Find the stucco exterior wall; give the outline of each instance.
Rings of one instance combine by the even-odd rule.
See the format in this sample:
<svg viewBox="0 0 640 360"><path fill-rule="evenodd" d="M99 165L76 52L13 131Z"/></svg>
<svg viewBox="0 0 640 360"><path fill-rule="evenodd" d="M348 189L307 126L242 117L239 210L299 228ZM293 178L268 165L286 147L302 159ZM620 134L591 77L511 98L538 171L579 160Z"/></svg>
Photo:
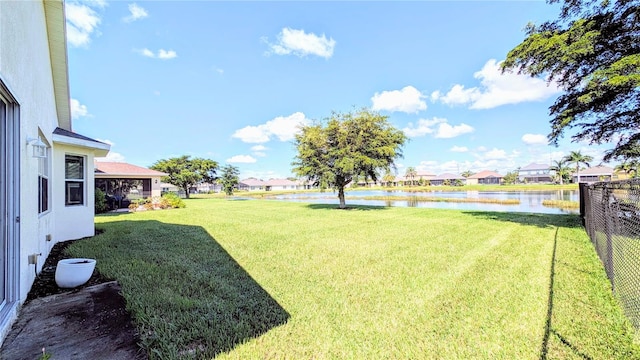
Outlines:
<svg viewBox="0 0 640 360"><path fill-rule="evenodd" d="M37 137L39 132L52 144L51 135L57 124L57 118L45 17L43 4L39 1L18 1L12 2L0 1L0 77L20 104L20 136L19 141L21 154L20 159L20 223L19 286L21 299L25 298L35 277L34 265L28 265L28 254L40 254L38 265L39 270L52 245L45 240L46 234L54 232L53 211L42 215L38 215L38 159L32 157L32 148L26 141L26 137Z"/></svg>
<svg viewBox="0 0 640 360"><path fill-rule="evenodd" d="M94 235L95 180L94 177L94 158L93 151L85 148L56 143L54 144L53 165L53 174L51 195L53 202L53 211L55 215L55 242L78 239ZM84 204L80 205L65 206L65 157L67 154L81 156L84 158Z"/></svg>
<svg viewBox="0 0 640 360"><path fill-rule="evenodd" d="M36 265L30 265L27 258L31 254L41 254L38 258L37 271L41 269L43 263L50 251L53 243L45 241L46 235L54 232L55 224L52 210L38 215L38 159L32 156L32 149L25 138L43 136L52 144L52 133L57 125L57 116L53 86L52 69L50 61L45 15L43 3L39 1L0 1L0 78L19 105L19 135L16 141L20 154L19 167L20 179L19 210L20 226L17 257L17 302L10 304L0 322L0 342L4 339L12 323L16 319L19 307L26 297L35 278Z"/></svg>

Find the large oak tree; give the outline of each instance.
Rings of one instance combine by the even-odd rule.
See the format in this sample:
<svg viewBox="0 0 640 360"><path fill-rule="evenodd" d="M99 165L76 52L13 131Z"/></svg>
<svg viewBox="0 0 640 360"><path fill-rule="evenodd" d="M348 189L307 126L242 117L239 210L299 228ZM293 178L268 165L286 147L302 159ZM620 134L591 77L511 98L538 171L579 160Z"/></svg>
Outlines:
<svg viewBox="0 0 640 360"><path fill-rule="evenodd" d="M516 69L532 76L545 76L560 85L564 92L550 108L552 130L549 136L551 143L557 144L559 139L570 129L577 130L572 136L573 141L587 141L593 144L611 143L615 146L605 154L605 159L639 157L640 132L640 2L625 0L549 0L550 4L562 2L559 19L538 25L528 24L527 36L523 42L510 51L502 65L504 70Z"/></svg>
<svg viewBox="0 0 640 360"><path fill-rule="evenodd" d="M323 189L330 188L337 190L341 209L346 207L345 201L344 188L356 178L360 176L377 182L378 174L388 172L394 165L394 160L402 155L401 148L407 139L404 133L391 125L388 121L388 117L367 109L343 113L335 112L322 123L316 123L303 126L295 138L295 143L298 153L293 163L293 170L297 175L315 183Z"/></svg>
<svg viewBox="0 0 640 360"><path fill-rule="evenodd" d="M150 167L151 169L167 173L168 175L162 178L163 182L169 183L174 185L185 191L186 197L189 198L189 188L201 182L212 183L216 180L216 172L218 168L218 162L209 159L197 158L190 159L190 156L184 156L158 160Z"/></svg>

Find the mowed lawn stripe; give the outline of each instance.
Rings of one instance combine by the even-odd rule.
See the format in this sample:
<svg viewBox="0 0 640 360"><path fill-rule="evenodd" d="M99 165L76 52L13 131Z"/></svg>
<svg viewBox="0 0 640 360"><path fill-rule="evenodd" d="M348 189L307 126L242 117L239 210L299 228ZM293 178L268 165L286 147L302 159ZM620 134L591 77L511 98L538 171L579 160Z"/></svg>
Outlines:
<svg viewBox="0 0 640 360"><path fill-rule="evenodd" d="M607 281L575 216L508 214L412 208L379 208L357 207L346 211L329 206L259 200L233 201L214 199L193 199L182 209L97 217L98 226L106 231L89 242L74 243L73 252L98 258L100 271L121 281L132 311L156 338L147 345L160 353L178 357L217 355L221 358L458 358L539 359L543 352L570 359L576 353L551 332L554 325L581 320L580 351L592 358L613 358L638 354L630 329L614 298L605 291ZM546 329L552 256L556 242L564 263L579 261L594 269L569 290L587 292L596 287L599 291L585 301L605 307L572 313L574 295L565 295L561 289L554 291L559 318L553 313L552 329ZM246 280L238 285L233 279L249 276L259 289L248 288L246 296L271 297L250 310L258 314L244 319L247 299L233 295L246 286ZM279 311L268 301L275 301L287 315L286 322L259 320ZM236 314L250 331L233 328L238 320L229 319L225 312ZM603 341L586 340L606 330L613 334ZM183 272L179 275L160 278L166 270ZM126 245L128 259L114 252ZM263 331L250 330L270 323ZM556 271L569 272L556 263ZM144 265L157 268L145 273ZM196 349L185 353L184 346ZM576 248L581 255L573 259ZM125 268L137 273L125 274Z"/></svg>

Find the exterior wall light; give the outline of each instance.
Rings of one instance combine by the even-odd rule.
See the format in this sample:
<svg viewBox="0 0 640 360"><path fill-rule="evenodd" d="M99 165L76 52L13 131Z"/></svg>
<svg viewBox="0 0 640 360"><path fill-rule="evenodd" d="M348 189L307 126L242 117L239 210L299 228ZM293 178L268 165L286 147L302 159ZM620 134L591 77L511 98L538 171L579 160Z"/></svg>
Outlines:
<svg viewBox="0 0 640 360"><path fill-rule="evenodd" d="M36 158L46 158L47 156L46 152L47 150L47 145L38 138L35 138L27 137L27 144L32 146L33 150L33 157Z"/></svg>

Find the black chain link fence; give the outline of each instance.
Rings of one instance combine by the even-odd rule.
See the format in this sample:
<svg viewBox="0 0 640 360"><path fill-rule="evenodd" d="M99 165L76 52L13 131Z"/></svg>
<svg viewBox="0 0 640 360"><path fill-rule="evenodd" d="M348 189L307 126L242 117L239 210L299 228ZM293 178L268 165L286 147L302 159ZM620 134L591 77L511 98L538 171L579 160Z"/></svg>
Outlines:
<svg viewBox="0 0 640 360"><path fill-rule="evenodd" d="M640 179L596 183L589 185L580 183L580 199L582 220L588 234L603 264L612 285L612 289L621 301L625 313L636 329L640 329Z"/></svg>

